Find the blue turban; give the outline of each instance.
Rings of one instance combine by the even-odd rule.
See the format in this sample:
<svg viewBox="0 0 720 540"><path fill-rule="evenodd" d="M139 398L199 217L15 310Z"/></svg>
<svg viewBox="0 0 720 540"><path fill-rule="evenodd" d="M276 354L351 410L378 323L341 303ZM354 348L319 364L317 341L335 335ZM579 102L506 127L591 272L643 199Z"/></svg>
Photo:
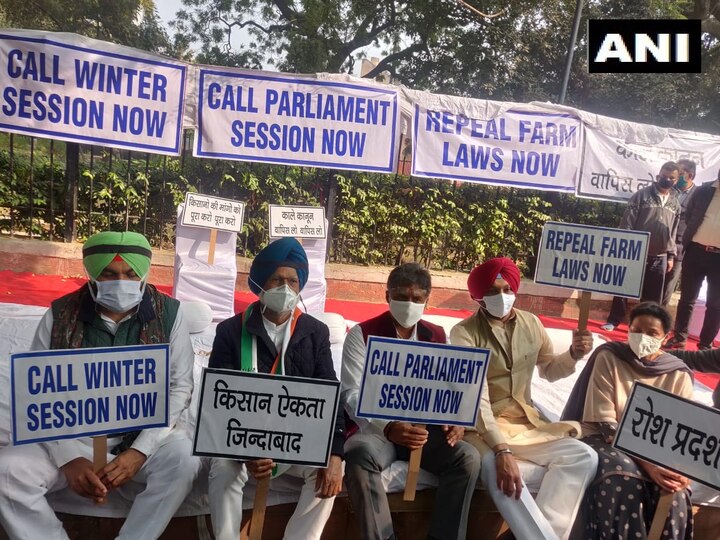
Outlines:
<svg viewBox="0 0 720 540"><path fill-rule="evenodd" d="M261 293L261 288L272 274L280 267L290 267L296 269L300 284L300 289L303 289L308 279L308 259L305 251L302 246L295 238L285 237L271 243L262 250L254 259L251 266L248 281L249 289L256 294Z"/></svg>

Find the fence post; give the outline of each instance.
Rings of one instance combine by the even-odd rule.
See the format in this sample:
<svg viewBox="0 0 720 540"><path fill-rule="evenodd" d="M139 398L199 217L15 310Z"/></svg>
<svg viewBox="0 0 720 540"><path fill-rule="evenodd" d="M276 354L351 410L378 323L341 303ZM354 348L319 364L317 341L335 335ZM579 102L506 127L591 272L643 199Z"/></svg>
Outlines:
<svg viewBox="0 0 720 540"><path fill-rule="evenodd" d="M65 206L65 221L64 242L75 242L77 230L75 216L77 206L79 173L79 143L66 143L66 183Z"/></svg>
<svg viewBox="0 0 720 540"><path fill-rule="evenodd" d="M335 171L331 171L329 177L326 204L326 218L328 222L327 230L326 249L326 261L330 260L329 259L332 247L332 236L333 226L336 210L336 198L338 181L337 180Z"/></svg>

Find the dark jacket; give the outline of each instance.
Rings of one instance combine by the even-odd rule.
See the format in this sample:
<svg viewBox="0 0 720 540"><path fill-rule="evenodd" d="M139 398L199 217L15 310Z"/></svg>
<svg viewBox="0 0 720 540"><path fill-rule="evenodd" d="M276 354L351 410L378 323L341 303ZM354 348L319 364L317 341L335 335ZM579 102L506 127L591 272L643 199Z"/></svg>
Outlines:
<svg viewBox="0 0 720 540"><path fill-rule="evenodd" d="M687 227L687 207L692 196L699 186L697 184L693 184L690 188L685 191L676 190L681 209L679 222L676 237L676 248L677 252L676 257L677 260L682 260L684 253L684 246L683 239L684 233Z"/></svg>
<svg viewBox="0 0 720 540"><path fill-rule="evenodd" d="M675 190L670 190L668 199L664 207L655 183L635 193L630 199L624 214L620 222L619 228L637 231L645 231L650 233L648 252L648 257L656 257L666 255L673 260L676 255L676 249L675 240L680 218L680 204Z"/></svg>
<svg viewBox="0 0 720 540"><path fill-rule="evenodd" d="M686 227L683 239L683 245L687 247L692 241L693 237L704 220L705 214L715 194L715 182L711 182L699 186L695 189L688 202L686 212Z"/></svg>
<svg viewBox="0 0 720 540"><path fill-rule="evenodd" d="M302 314L297 320L297 324L288 344L284 366L284 375L289 376L333 380L338 380L334 370L330 346L328 326L308 314ZM237 370L241 369L240 350L241 352L242 315L239 314L220 323L217 327L215 339L209 361L209 367ZM247 325L248 332L257 337L257 368L260 373L270 373L277 354L275 346L265 330L259 303L255 303ZM345 424L343 403L338 405L331 453L342 457L343 453Z"/></svg>
<svg viewBox="0 0 720 540"><path fill-rule="evenodd" d="M369 336L390 337L395 338L397 334L390 311L386 311L378 316L360 323L360 326L366 343ZM446 343L447 339L443 327L421 320L417 323L417 335L418 341L440 343Z"/></svg>
<svg viewBox="0 0 720 540"><path fill-rule="evenodd" d="M720 349L710 349L708 350L689 351L681 350L673 350L672 354L684 361L687 366L696 371L703 373L720 373ZM720 408L720 383L718 383L715 388L712 396L713 402L715 408Z"/></svg>

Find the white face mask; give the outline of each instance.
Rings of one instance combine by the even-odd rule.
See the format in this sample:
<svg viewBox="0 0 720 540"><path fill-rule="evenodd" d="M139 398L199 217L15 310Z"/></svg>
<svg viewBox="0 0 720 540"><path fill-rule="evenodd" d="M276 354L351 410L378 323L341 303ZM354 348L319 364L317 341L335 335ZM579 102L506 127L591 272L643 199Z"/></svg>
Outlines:
<svg viewBox="0 0 720 540"><path fill-rule="evenodd" d="M628 344L637 357L642 359L659 351L662 345L662 339L646 335L647 334L630 332L628 335Z"/></svg>
<svg viewBox="0 0 720 540"><path fill-rule="evenodd" d="M261 303L268 309L280 314L289 312L294 310L299 300L299 295L286 284L281 286L266 290L261 290L259 297Z"/></svg>
<svg viewBox="0 0 720 540"><path fill-rule="evenodd" d="M490 296L484 296L482 299L489 314L496 318L501 319L508 315L514 304L516 298L514 294L501 293Z"/></svg>
<svg viewBox="0 0 720 540"><path fill-rule="evenodd" d="M94 283L97 289L97 294L90 285L91 295L96 303L114 313L124 313L133 309L141 302L145 289L146 281L122 280L106 280L104 281L95 281Z"/></svg>
<svg viewBox="0 0 720 540"><path fill-rule="evenodd" d="M391 299L389 303L390 311L394 319L398 323L404 328L412 328L422 317L425 308L425 304L416 303L408 301L399 301Z"/></svg>

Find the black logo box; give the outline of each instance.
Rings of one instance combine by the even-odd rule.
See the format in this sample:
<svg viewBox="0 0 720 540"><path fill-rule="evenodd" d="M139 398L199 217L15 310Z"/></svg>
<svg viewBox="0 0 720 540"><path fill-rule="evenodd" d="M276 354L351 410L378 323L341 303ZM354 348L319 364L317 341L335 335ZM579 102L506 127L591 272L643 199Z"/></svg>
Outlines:
<svg viewBox="0 0 720 540"><path fill-rule="evenodd" d="M701 20L633 19L589 19L588 24L588 72L593 73L701 73ZM657 34L670 34L670 62L660 62L648 51L645 62L635 61L635 36L639 34L647 34L653 42L657 43ZM633 58L633 62L624 62L616 58L610 58L603 62L595 61L601 46L608 34L619 34L629 54ZM676 62L676 38L677 34L688 34L688 61Z"/></svg>

